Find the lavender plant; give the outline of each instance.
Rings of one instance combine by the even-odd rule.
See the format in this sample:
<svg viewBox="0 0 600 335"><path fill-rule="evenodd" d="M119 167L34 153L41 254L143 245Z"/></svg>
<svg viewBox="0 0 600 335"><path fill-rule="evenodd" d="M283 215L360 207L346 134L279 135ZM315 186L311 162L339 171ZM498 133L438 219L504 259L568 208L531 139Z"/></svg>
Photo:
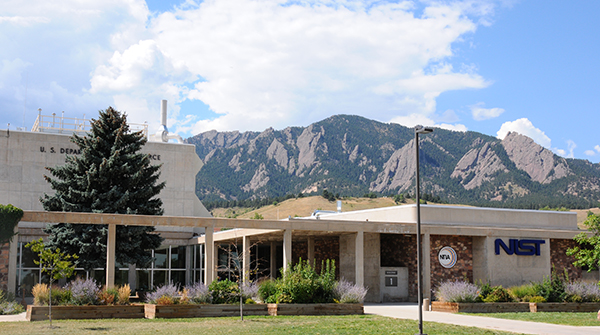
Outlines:
<svg viewBox="0 0 600 335"><path fill-rule="evenodd" d="M245 283L241 285L241 293L244 301L246 301L249 299L253 300L253 301L257 300L259 287L256 282L252 282L248 283Z"/></svg>
<svg viewBox="0 0 600 335"><path fill-rule="evenodd" d="M600 302L600 286L596 283L574 282L565 285L566 301L573 302Z"/></svg>
<svg viewBox="0 0 600 335"><path fill-rule="evenodd" d="M18 314L24 312L24 309L22 305L15 301L5 301L1 303L0 304L0 315L7 315Z"/></svg>
<svg viewBox="0 0 600 335"><path fill-rule="evenodd" d="M82 280L83 279L78 279L70 283L71 298L74 305L94 305L98 303L98 296L100 292L100 288L98 284L92 279Z"/></svg>
<svg viewBox="0 0 600 335"><path fill-rule="evenodd" d="M184 287L183 292L183 299L190 303L195 304L210 304L212 301L212 296L208 288L208 286L200 282L189 286Z"/></svg>
<svg viewBox="0 0 600 335"><path fill-rule="evenodd" d="M147 294L146 299L148 303L155 304L174 304L179 302L180 297L179 290L178 286L174 285L173 282L165 285L159 286L154 292Z"/></svg>
<svg viewBox="0 0 600 335"><path fill-rule="evenodd" d="M449 281L441 283L435 292L436 299L440 301L447 302L476 302L477 298L479 294L479 288L475 285L467 282L461 281Z"/></svg>
<svg viewBox="0 0 600 335"><path fill-rule="evenodd" d="M341 303L362 303L367 293L368 289L360 285L354 284L343 279L338 282L334 289L334 294L337 300Z"/></svg>

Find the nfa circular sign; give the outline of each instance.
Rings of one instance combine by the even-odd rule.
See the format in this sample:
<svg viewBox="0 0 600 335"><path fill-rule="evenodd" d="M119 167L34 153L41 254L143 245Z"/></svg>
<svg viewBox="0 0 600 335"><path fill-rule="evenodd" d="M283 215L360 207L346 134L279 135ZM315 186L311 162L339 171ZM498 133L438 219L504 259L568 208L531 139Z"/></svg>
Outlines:
<svg viewBox="0 0 600 335"><path fill-rule="evenodd" d="M456 264L457 260L457 255L455 251L452 247L446 246L441 249L438 254L438 259L441 265L445 268L451 268Z"/></svg>

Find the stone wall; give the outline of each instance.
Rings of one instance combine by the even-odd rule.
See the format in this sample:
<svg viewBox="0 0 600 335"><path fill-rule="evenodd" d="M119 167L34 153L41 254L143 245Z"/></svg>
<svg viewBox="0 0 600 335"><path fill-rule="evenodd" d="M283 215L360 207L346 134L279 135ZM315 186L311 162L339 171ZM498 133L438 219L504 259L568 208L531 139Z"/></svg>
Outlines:
<svg viewBox="0 0 600 335"><path fill-rule="evenodd" d="M575 261L575 257L566 255L567 248L572 248L578 245L578 243L571 239L550 239L550 247L551 263L553 268L560 274L564 273L564 269L567 269L568 274L570 280L576 280L581 279L582 275L582 269L574 266L573 263Z"/></svg>
<svg viewBox="0 0 600 335"><path fill-rule="evenodd" d="M457 236L435 235L431 235L430 239L431 247L430 255L431 271L431 285L432 293L444 281L466 280L473 283L473 248L472 237L468 236ZM452 247L457 254L457 263L451 268L444 268L440 263L438 259L438 254L441 249L447 246Z"/></svg>
<svg viewBox="0 0 600 335"><path fill-rule="evenodd" d="M408 267L408 289L409 299L416 300L418 288L417 277L416 241L416 235L385 234L381 234L380 237L381 256L380 267Z"/></svg>
<svg viewBox="0 0 600 335"><path fill-rule="evenodd" d="M6 244L0 245L0 289L2 290L6 290L8 285L8 277L9 255L9 249L10 245L11 244L7 243Z"/></svg>

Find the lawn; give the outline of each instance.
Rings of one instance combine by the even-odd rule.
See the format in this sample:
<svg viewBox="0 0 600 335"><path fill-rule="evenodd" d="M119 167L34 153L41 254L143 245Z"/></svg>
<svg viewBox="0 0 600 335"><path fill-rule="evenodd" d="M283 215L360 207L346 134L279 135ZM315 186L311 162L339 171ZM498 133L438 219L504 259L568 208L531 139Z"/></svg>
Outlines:
<svg viewBox="0 0 600 335"><path fill-rule="evenodd" d="M466 315L473 315L498 318L503 319L508 319L526 321L539 322L555 324L577 326L600 326L600 320L597 319L597 312L583 313L555 312L538 312L536 313L460 313Z"/></svg>
<svg viewBox="0 0 600 335"><path fill-rule="evenodd" d="M147 320L122 320L115 319L93 320L61 320L53 321L54 329L49 329L49 321L29 322L7 322L0 325L2 335L17 334L127 334L237 334L335 334L414 334L418 332L418 326L417 321L396 319L373 315L361 315L359 316L311 316L245 317L243 322L236 318L161 319ZM508 334L512 333L427 322L424 325L424 332L433 335L437 334L452 335Z"/></svg>

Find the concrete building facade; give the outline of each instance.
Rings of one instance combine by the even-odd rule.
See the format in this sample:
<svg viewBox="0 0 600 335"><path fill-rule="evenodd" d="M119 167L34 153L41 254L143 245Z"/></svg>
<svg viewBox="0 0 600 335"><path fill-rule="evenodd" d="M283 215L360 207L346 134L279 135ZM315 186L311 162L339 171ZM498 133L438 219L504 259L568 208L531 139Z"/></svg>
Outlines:
<svg viewBox="0 0 600 335"><path fill-rule="evenodd" d="M55 133L43 132L32 132L0 130L0 204L12 204L24 210L43 211L39 198L46 194L54 193L49 184L43 176L51 174L46 168L64 165L67 155L79 155L78 147L70 141L72 131L58 129ZM153 164L161 164L160 181L166 181L166 186L159 195L162 201L165 215L171 215L195 217L207 217L211 216L195 194L195 177L203 164L196 154L194 145L172 143L148 142L141 151L150 155ZM118 271L119 281L149 288L158 283L174 279L181 281L190 276L186 271L195 258L200 258L199 249L188 248L190 238L205 232L200 228L190 228L171 226L158 226L157 230L165 239L160 249L154 251L157 261L152 264L150 269L136 269L122 264ZM18 234L10 245L0 247L0 285L18 294L23 283L29 290L33 284L42 280L38 266L33 265L31 252L23 246L31 240L46 236L41 230L47 225L43 222L28 223L22 221L18 227ZM94 276L99 279L103 277L103 270L98 269Z"/></svg>

